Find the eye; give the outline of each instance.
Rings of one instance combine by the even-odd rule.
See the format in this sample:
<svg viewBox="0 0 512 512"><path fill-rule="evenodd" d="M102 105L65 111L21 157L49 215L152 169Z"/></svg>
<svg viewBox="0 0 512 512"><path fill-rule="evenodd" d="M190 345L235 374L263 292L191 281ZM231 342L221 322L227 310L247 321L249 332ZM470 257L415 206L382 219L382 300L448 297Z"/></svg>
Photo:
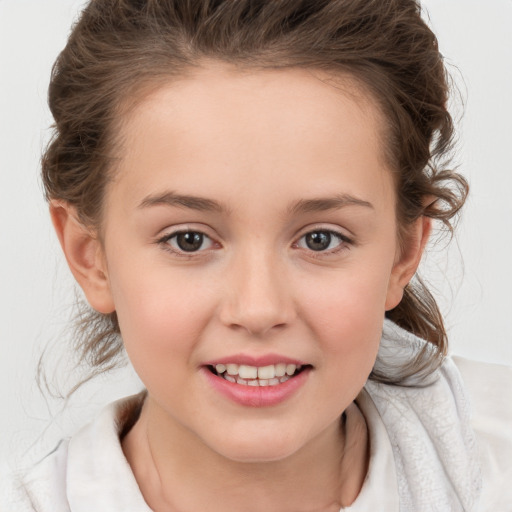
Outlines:
<svg viewBox="0 0 512 512"><path fill-rule="evenodd" d="M162 242L167 244L176 252L182 252L191 253L209 249L213 244L213 240L203 233L195 231L181 231L165 237Z"/></svg>
<svg viewBox="0 0 512 512"><path fill-rule="evenodd" d="M336 232L328 230L317 230L304 234L297 243L298 247L311 250L316 252L329 251L336 252L336 249L340 249L344 243L349 243L350 241L348 238Z"/></svg>

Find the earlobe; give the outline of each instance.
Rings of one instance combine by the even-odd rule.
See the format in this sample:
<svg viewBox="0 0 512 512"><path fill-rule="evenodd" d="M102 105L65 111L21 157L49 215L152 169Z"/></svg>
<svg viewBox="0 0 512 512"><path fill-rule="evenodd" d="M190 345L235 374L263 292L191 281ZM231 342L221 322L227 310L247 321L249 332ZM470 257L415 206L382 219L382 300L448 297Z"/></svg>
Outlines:
<svg viewBox="0 0 512 512"><path fill-rule="evenodd" d="M412 225L409 231L407 241L405 245L393 267L388 286L385 308L388 311L396 307L402 299L405 287L410 281L414 275L420 263L423 252L430 236L432 226L432 222L430 218L422 216Z"/></svg>
<svg viewBox="0 0 512 512"><path fill-rule="evenodd" d="M50 212L53 224L70 269L74 277L84 292L89 303L96 311L106 314L112 313L115 309L111 294L102 246L100 242L93 231L82 224L78 219L75 208L65 202L57 201L52 201L50 205Z"/></svg>

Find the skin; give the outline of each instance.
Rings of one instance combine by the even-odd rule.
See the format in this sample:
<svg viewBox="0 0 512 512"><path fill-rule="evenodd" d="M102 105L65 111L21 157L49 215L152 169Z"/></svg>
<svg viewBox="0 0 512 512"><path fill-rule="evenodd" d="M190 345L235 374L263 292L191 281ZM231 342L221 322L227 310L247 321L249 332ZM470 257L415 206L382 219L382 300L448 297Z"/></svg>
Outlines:
<svg viewBox="0 0 512 512"><path fill-rule="evenodd" d="M297 69L241 72L212 62L188 78L161 88L146 97L122 123L123 156L107 191L101 237L80 225L72 207L55 201L52 206L52 217L70 267L93 307L104 313L117 311L126 351L149 392L140 418L123 441L123 448L147 503L156 511L208 510L283 511L337 510L352 503L361 489L369 463L366 421L353 403L372 369L378 348L384 314L399 303L403 289L416 270L430 228L423 218L410 227L405 249L398 249L394 186L381 143L384 123L375 104L346 77L339 88L328 84L319 73ZM267 408L238 405L213 389L202 372L205 362L241 353L256 356L272 353L304 361L312 367L300 389L282 403ZM180 253L173 234L180 230L205 233L204 243L197 252ZM315 251L306 245L306 232L337 232L327 250ZM181 196L205 197L210 203L185 201Z"/></svg>

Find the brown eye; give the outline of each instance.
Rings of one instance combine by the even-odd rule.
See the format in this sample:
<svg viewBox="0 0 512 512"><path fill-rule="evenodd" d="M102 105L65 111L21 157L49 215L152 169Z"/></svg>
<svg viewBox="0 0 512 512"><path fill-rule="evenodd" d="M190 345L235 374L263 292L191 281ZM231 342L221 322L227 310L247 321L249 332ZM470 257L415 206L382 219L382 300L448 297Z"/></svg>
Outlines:
<svg viewBox="0 0 512 512"><path fill-rule="evenodd" d="M207 249L211 247L212 243L211 239L206 235L199 232L187 231L183 232L177 233L168 238L167 242L174 250L185 252L195 252Z"/></svg>
<svg viewBox="0 0 512 512"><path fill-rule="evenodd" d="M298 247L316 252L329 251L335 251L345 245L349 244L351 242L347 238L337 232L326 230L316 230L305 234L300 239L297 244Z"/></svg>
<svg viewBox="0 0 512 512"><path fill-rule="evenodd" d="M305 242L308 248L314 251L321 251L326 250L329 246L331 242L331 235L329 232L321 231L309 233L305 236Z"/></svg>

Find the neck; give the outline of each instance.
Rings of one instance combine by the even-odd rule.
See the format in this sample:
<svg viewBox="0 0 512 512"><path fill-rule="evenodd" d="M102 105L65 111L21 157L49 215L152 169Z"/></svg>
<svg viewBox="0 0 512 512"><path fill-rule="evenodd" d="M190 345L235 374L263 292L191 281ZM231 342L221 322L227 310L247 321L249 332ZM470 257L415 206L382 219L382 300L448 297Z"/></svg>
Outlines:
<svg viewBox="0 0 512 512"><path fill-rule="evenodd" d="M250 512L266 512L337 511L342 507L351 505L360 491L367 472L369 452L367 430L364 418L355 404L351 404L341 419L335 422L319 436L296 453L281 460L266 462L239 462L228 459L210 449L188 430L172 423L159 421L159 409L147 398L139 419L122 442L124 452L146 501L155 512L176 512L206 510L213 512L229 510L242 510Z"/></svg>

